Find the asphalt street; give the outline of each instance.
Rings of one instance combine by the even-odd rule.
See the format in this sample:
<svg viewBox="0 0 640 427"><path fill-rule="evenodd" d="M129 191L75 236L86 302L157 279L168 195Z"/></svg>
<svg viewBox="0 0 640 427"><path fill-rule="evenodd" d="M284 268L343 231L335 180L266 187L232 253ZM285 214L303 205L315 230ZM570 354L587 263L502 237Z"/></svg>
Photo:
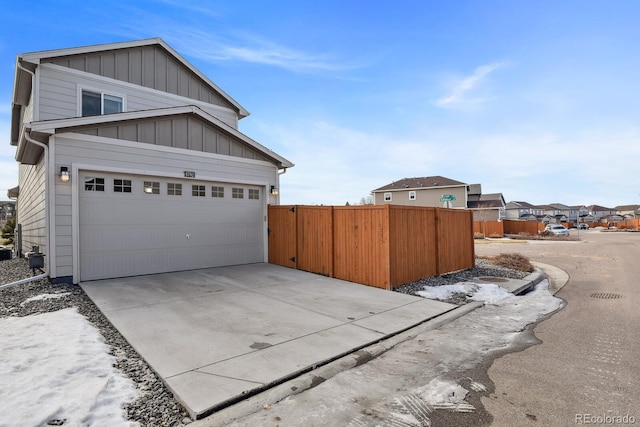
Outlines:
<svg viewBox="0 0 640 427"><path fill-rule="evenodd" d="M505 252L517 252L537 261L560 267L570 275L570 281L555 295L567 301L565 308L537 325L533 331L540 344L527 348L523 351L507 354L493 361L487 373L491 381L488 394L481 399L484 408L491 417L493 426L516 426L624 425L640 424L640 335L637 330L640 323L640 285L640 233L580 231L580 242L558 242L476 245L476 255L493 255Z"/></svg>
<svg viewBox="0 0 640 427"><path fill-rule="evenodd" d="M561 268L569 274L569 281L559 290L551 284L556 297L564 299L564 307L535 322L516 322L515 329L500 329L520 315L518 305L525 311L538 300L544 306L551 297L546 289L533 291L511 307L485 306L432 330L415 332L415 337L394 347L375 359L367 360L330 378L312 378L317 386L283 399L268 393L258 411L219 425L248 426L309 426L340 425L352 427L391 425L409 427L432 426L552 426L640 424L640 364L637 357L640 346L640 337L637 333L640 311L636 308L640 302L637 282L640 275L640 233L580 231L580 241L558 241L476 244L476 255L494 255L502 253L520 253L535 261ZM438 407L426 405L428 395L446 389L447 403Z"/></svg>

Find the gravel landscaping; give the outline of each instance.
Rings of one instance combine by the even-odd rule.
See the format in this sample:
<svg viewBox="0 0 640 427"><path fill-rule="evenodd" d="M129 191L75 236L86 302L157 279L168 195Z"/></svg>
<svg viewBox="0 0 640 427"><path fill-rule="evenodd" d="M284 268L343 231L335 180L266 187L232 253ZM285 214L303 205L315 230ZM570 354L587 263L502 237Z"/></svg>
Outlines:
<svg viewBox="0 0 640 427"><path fill-rule="evenodd" d="M115 366L134 382L139 393L139 398L125 407L127 418L131 421L137 421L142 426L169 426L173 427L182 426L191 422L187 413L146 363L102 314L79 286L73 285L54 285L43 279L26 284L0 290L0 317L17 316L21 317L41 313L51 312L75 306L101 333L110 349L110 354L116 358ZM0 284L11 283L34 275L23 258L0 261ZM69 294L59 298L43 299L22 304L28 299L43 294Z"/></svg>
<svg viewBox="0 0 640 427"><path fill-rule="evenodd" d="M116 358L115 366L134 382L139 392L139 398L125 407L128 420L139 422L141 426L182 426L191 422L187 413L173 397L171 393L145 362L111 324L107 320L79 286L62 284L53 286L46 278L22 285L0 290L0 317L16 316L20 317L56 311L74 306L100 331L110 349L110 354ZM528 273L497 266L484 259L477 259L475 268L440 276L427 278L394 289L394 291L410 294L423 290L424 286L439 286L468 281L472 278L485 276L519 278L527 277ZM15 282L33 275L26 260L22 259L0 260L0 284ZM25 303L27 299L35 297L42 294L67 294L58 298L39 299ZM467 303L465 295L453 295L447 302L462 304Z"/></svg>

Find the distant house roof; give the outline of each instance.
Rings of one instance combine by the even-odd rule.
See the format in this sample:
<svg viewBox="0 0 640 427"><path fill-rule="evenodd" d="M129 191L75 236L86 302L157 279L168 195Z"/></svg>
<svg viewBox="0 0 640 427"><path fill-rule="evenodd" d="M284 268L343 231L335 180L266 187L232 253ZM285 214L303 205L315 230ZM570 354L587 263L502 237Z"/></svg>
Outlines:
<svg viewBox="0 0 640 427"><path fill-rule="evenodd" d="M572 209L568 206L560 203L552 203L548 205L552 207L553 208L559 210L567 210Z"/></svg>
<svg viewBox="0 0 640 427"><path fill-rule="evenodd" d="M418 189L422 189L440 187L452 187L467 186L465 183L440 176L429 176L431 177L426 177L404 178L381 187L372 191L373 192L377 192L395 190Z"/></svg>
<svg viewBox="0 0 640 427"><path fill-rule="evenodd" d="M491 193L489 194L481 194L477 200L469 200L467 204L469 209L494 208L504 208L505 204L504 199L502 193Z"/></svg>
<svg viewBox="0 0 640 427"><path fill-rule="evenodd" d="M631 211L638 210L640 209L640 205L618 205L620 206L616 206L614 209L618 211Z"/></svg>
<svg viewBox="0 0 640 427"><path fill-rule="evenodd" d="M512 208L516 207L520 208L535 209L539 209L539 207L535 205L533 205L527 202L521 201L512 201L507 204L508 207Z"/></svg>
<svg viewBox="0 0 640 427"><path fill-rule="evenodd" d="M615 209L606 207L598 205L591 205L587 207L589 211L604 211L617 210Z"/></svg>

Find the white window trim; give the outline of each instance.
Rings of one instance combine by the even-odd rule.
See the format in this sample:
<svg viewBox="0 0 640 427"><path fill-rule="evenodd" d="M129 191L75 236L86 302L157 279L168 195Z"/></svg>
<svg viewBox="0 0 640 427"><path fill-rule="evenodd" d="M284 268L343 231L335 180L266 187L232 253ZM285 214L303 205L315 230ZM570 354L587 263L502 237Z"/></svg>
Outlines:
<svg viewBox="0 0 640 427"><path fill-rule="evenodd" d="M416 191L409 191L409 200L416 200L417 198L417 196Z"/></svg>
<svg viewBox="0 0 640 427"><path fill-rule="evenodd" d="M77 116L82 118L82 92L87 91L101 94L101 114L99 115L104 115L104 95L108 95L122 98L122 112L127 112L127 99L125 94L112 91L107 89L88 86L81 85L77 84Z"/></svg>
<svg viewBox="0 0 640 427"><path fill-rule="evenodd" d="M383 193L383 200L386 201L392 201L392 193L390 192L386 192L388 193ZM388 199L387 197L388 195Z"/></svg>

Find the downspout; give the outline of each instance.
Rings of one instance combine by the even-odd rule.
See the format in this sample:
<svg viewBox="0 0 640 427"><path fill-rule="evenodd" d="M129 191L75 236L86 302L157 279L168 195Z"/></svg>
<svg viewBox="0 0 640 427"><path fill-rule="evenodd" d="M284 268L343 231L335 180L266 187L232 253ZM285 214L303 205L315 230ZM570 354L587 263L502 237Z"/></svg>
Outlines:
<svg viewBox="0 0 640 427"><path fill-rule="evenodd" d="M280 176L285 174L287 172L287 168L282 168L284 169L278 169L277 176L277 181L276 185L279 190L281 188L280 183ZM278 192L277 199L277 204L280 205L280 192Z"/></svg>
<svg viewBox="0 0 640 427"><path fill-rule="evenodd" d="M45 233L47 244L47 252L50 252L49 213L49 208L48 204L49 200L49 187L50 185L48 177L49 164L48 151L48 147L47 145L33 139L25 132L24 136L27 141L43 148L44 152L45 166L44 175L45 173ZM32 282L38 280L46 278L49 276L49 257L45 261L45 266L44 273L38 275L0 286L0 290Z"/></svg>

